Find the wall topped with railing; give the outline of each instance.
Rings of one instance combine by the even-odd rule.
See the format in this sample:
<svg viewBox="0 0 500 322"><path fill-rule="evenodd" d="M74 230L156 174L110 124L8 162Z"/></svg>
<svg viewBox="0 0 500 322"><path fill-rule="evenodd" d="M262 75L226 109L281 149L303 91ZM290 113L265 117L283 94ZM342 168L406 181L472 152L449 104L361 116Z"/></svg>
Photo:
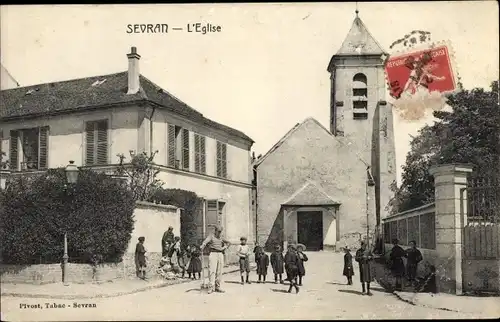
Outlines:
<svg viewBox="0 0 500 322"><path fill-rule="evenodd" d="M435 204L431 203L420 207L396 214L383 219L383 228L384 244L391 244L393 239L398 239L400 245L408 245L410 241L415 241L417 246L417 247L427 249L436 249L435 216Z"/></svg>

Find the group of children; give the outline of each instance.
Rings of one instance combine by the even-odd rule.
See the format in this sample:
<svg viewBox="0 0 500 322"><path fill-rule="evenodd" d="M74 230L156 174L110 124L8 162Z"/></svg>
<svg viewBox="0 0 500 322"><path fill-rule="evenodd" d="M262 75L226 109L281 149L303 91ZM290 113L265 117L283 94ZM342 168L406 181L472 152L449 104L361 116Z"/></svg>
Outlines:
<svg viewBox="0 0 500 322"><path fill-rule="evenodd" d="M163 275L167 276L168 271L179 275L179 277L184 278L187 272L189 279L201 279L202 264L201 260L202 252L196 245L189 245L184 249L181 248L181 244L180 237L175 237L173 245L168 245L167 251L160 261L158 272Z"/></svg>
<svg viewBox="0 0 500 322"><path fill-rule="evenodd" d="M287 276L286 280L290 282L289 293L295 286L296 292L299 292L299 288L302 284L302 280L305 273L305 268L304 264L308 259L305 253L305 249L303 245L296 246L291 244L284 256L280 246L276 245L270 257L265 253L264 248L257 244L253 250L257 267L258 283L265 283L269 265L270 263L274 274L274 283L280 283L284 285L283 274L286 270ZM239 246L237 252L239 259L241 279L241 284L251 284L249 279L250 271L250 262L249 258L251 253L246 237L241 237Z"/></svg>

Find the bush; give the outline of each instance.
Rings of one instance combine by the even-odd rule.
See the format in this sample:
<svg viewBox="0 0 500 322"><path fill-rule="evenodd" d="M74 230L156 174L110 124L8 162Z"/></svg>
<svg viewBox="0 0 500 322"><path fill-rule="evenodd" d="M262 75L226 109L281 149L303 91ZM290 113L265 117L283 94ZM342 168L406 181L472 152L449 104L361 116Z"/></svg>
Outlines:
<svg viewBox="0 0 500 322"><path fill-rule="evenodd" d="M53 263L60 263L63 253L63 243L64 233L67 233L70 262L90 263L101 262L120 262L130 240L134 224L133 215L135 204L130 191L104 174L86 170L80 171L78 181L75 185L67 186L64 169L53 169L37 177L21 177L11 182L0 198L0 234L2 259L4 263L18 264Z"/></svg>
<svg viewBox="0 0 500 322"><path fill-rule="evenodd" d="M197 196L194 192L178 189L167 189L161 188L156 190L155 194L150 198L149 202L159 202L163 204L176 206L183 209L181 212L181 240L183 245L198 244L201 237L197 235L197 225L196 220L202 209L202 199Z"/></svg>

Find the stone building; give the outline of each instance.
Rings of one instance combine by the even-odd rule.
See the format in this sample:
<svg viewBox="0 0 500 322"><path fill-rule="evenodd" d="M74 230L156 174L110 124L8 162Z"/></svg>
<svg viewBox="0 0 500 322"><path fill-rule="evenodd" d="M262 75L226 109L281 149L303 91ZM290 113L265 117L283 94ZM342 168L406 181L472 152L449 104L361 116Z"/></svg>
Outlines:
<svg viewBox="0 0 500 322"><path fill-rule="evenodd" d="M386 88L382 55L384 51L367 29L356 12L356 17L340 49L331 59L327 69L331 80L331 97L329 131L316 120L309 118L295 126L266 154L254 162L254 170L256 186L256 227L258 242L265 243L269 248L272 244L303 243L311 250L342 247L347 244L355 247L366 234L371 236L387 213L385 208L391 197L390 184L396 180L395 154L392 111L390 106L385 102Z"/></svg>
<svg viewBox="0 0 500 322"><path fill-rule="evenodd" d="M154 160L159 173L158 178L170 188L177 188L194 192L205 200L203 220L199 218L199 240L210 231L209 225L220 223L225 226L226 238L238 245L240 236L244 235L253 240L252 217L252 172L250 151L254 141L243 132L211 120L140 74L139 67L140 56L133 46L128 55L128 70L112 74L8 89L0 91L0 150L6 154L12 176L45 171L50 168L64 167L72 159L77 166L109 172L114 171L119 160L117 154L129 155L129 150L138 153L159 151Z"/></svg>

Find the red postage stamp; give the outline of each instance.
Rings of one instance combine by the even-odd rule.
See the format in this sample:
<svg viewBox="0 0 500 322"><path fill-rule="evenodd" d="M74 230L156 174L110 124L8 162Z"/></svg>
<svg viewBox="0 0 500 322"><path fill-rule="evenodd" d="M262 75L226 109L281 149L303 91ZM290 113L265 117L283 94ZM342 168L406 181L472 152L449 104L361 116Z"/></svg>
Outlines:
<svg viewBox="0 0 500 322"><path fill-rule="evenodd" d="M433 92L446 93L455 91L457 86L452 61L452 54L448 45L444 44L428 49L422 49L392 56L386 61L385 70L391 96L396 99L405 98L410 98L416 96L431 94Z"/></svg>

